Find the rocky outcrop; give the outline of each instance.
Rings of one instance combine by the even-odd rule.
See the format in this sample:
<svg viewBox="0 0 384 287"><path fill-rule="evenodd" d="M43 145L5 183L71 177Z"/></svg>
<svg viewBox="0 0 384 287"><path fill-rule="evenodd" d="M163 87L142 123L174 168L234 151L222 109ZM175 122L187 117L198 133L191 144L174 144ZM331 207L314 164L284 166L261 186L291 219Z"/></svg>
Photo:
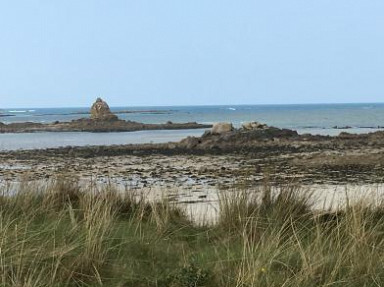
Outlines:
<svg viewBox="0 0 384 287"><path fill-rule="evenodd" d="M226 151L247 148L252 148L259 145L264 142L281 142L288 141L292 139L299 139L300 137L296 131L285 129L281 129L274 127L269 127L265 125L253 125L252 129L246 129L242 128L238 129L233 128L232 124L220 125L213 126L212 131L206 132L203 136L198 138L194 137L189 137L183 140L179 143L180 147L188 149L207 150L217 150Z"/></svg>
<svg viewBox="0 0 384 287"><path fill-rule="evenodd" d="M118 120L118 117L112 113L107 103L100 98L98 98L92 106L90 111L91 117L92 120L101 121L114 121Z"/></svg>

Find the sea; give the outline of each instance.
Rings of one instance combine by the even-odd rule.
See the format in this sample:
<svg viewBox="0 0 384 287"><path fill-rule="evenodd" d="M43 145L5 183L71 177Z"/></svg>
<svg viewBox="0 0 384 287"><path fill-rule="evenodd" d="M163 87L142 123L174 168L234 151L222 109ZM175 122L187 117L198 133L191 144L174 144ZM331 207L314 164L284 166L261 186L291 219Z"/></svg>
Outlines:
<svg viewBox="0 0 384 287"><path fill-rule="evenodd" d="M163 123L170 121L177 123L188 122L195 122L207 124L212 124L218 122L231 122L236 127L240 127L243 123L255 121L281 128L286 128L295 130L302 134L337 135L342 132L357 133L367 133L384 129L384 103L362 103L360 104L328 104L294 105L247 105L213 106L123 107L114 107L110 109L122 119L146 123ZM205 129L195 130L174 130L123 132L99 133L75 132L60 132L18 133L0 134L0 151L27 149L38 149L71 146L109 145L172 142L178 141L188 136L199 136L204 133ZM77 108L46 108L10 109L4 108L0 109L0 122L6 123L25 122L33 122L48 123L56 121L69 121L82 118L89 117L89 108L79 107Z"/></svg>

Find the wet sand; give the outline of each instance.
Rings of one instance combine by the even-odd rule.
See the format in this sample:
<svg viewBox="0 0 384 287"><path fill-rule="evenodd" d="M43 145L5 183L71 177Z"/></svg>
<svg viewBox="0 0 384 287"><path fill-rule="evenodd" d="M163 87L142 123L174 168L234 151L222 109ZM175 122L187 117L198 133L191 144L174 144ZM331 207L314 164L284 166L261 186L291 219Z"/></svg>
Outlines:
<svg viewBox="0 0 384 287"><path fill-rule="evenodd" d="M60 155L58 151L54 157L54 150L43 152L24 151L0 153L0 179L13 181L46 179L61 175L83 179L94 178L101 182L110 181L117 183L122 183L134 188L151 187L182 187L200 189L208 187L216 187L253 186L261 183L266 180L276 183L294 182L300 184L367 184L382 183L384 176L384 148L370 148L366 147L346 150L332 150L293 152L242 154L237 153L221 154L170 154L156 153L141 155L130 154L111 156L102 155L88 156L77 156L75 152L68 151Z"/></svg>
<svg viewBox="0 0 384 287"><path fill-rule="evenodd" d="M134 145L106 147L100 146L26 151L0 152L0 179L3 183L10 182L46 181L60 176L87 182L94 181L100 184L112 184L122 190L148 192L148 198L166 193L168 197L174 201L185 205L190 212L200 211L210 205L210 213L217 209L217 192L236 190L257 190L266 183L276 186L290 184L300 185L304 190L314 189L317 193L325 195L336 189L338 194L333 200L338 203L346 200L339 197L345 189L351 190L350 197L354 198L354 190L359 189L361 196L371 190L381 190L384 177L384 134L380 132L376 134L362 135L344 135L337 137L296 136L288 133L288 137L277 137L280 133L271 137L269 133L260 140L260 135L234 133L235 140L231 140L231 134L224 137L192 138L178 143ZM316 201L318 205L328 199L321 198Z"/></svg>

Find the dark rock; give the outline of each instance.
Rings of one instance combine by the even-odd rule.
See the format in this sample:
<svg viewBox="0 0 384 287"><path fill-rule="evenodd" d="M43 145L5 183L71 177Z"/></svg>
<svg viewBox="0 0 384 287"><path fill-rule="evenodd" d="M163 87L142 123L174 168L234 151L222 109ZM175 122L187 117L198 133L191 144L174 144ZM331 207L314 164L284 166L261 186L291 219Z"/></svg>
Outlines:
<svg viewBox="0 0 384 287"><path fill-rule="evenodd" d="M350 129L353 127L349 126L333 126L333 129Z"/></svg>

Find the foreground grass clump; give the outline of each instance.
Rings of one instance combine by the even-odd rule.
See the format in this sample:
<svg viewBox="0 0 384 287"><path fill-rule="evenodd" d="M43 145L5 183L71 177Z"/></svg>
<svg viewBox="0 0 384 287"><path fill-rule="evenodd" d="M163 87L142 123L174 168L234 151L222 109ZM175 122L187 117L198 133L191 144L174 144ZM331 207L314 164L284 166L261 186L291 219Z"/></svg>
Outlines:
<svg viewBox="0 0 384 287"><path fill-rule="evenodd" d="M274 195L266 185L261 196L239 191L221 198L219 222L211 226L198 226L189 221L182 210L167 202L151 203L130 193L121 195L110 187L98 191L94 186L87 189L80 188L76 182L58 180L44 187L27 184L21 186L18 194L0 196L0 286L172 286L176 287L211 286L384 286L384 208L361 205L348 206L344 212L316 214L311 211L308 198L300 196L295 187L285 187L280 194Z"/></svg>

